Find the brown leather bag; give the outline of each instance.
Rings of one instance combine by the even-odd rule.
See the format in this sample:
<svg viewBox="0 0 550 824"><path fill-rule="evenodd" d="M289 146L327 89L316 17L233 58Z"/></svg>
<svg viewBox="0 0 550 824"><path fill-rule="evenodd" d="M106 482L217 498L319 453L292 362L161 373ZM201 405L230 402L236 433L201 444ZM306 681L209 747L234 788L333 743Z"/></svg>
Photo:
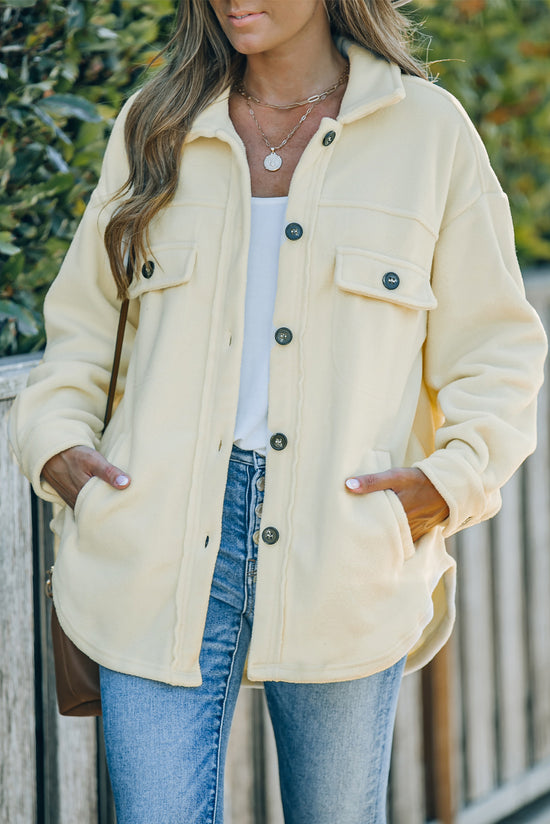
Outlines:
<svg viewBox="0 0 550 824"><path fill-rule="evenodd" d="M55 670L57 700L60 714L70 716L97 716L102 714L100 692L99 665L78 648L65 633L59 623L54 603L52 601L51 625ZM119 319L114 357L104 422L104 429L108 424L112 414L129 301L127 299L122 302ZM46 593L52 598L51 577L55 568L51 567L46 585Z"/></svg>

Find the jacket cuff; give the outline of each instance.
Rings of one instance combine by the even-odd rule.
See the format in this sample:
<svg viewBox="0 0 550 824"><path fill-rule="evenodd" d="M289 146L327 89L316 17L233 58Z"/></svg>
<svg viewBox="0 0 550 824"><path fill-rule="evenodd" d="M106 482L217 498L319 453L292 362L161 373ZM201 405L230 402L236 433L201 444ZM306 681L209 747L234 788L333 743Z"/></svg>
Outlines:
<svg viewBox="0 0 550 824"><path fill-rule="evenodd" d="M19 452L19 463L24 474L28 477L37 496L47 501L66 506L65 502L41 476L42 470L46 462L55 455L69 448L76 446L87 446L96 450L100 441L87 426L70 421L62 421L55 423L51 421L46 424L42 423L29 432L25 434L23 443L18 450L12 440L12 445L15 452Z"/></svg>
<svg viewBox="0 0 550 824"><path fill-rule="evenodd" d="M464 528L481 522L495 515L501 507L501 497L498 489L488 493L484 488L479 474L458 450L450 447L436 451L426 458L413 464L414 467L420 469L428 478L447 503L449 508L449 516L442 524L443 536L447 538Z"/></svg>

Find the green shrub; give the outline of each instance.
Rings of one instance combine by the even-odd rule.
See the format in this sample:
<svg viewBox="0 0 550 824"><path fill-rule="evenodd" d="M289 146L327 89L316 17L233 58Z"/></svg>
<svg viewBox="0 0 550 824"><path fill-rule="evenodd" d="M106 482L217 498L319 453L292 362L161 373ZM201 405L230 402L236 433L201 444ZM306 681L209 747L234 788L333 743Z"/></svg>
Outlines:
<svg viewBox="0 0 550 824"><path fill-rule="evenodd" d="M106 138L122 102L141 78L143 69L166 41L173 16L173 0L106 2L102 0L71 0L67 4L41 0L14 0L0 6L1 43L0 75L0 355L27 352L44 346L44 336L41 311L45 291L57 272L99 174Z"/></svg>
<svg viewBox="0 0 550 824"><path fill-rule="evenodd" d="M439 83L460 99L479 130L500 180L509 197L514 218L517 248L521 263L525 266L549 263L550 256L550 0L417 0L416 5L422 14L415 16L422 20L424 52Z"/></svg>
<svg viewBox="0 0 550 824"><path fill-rule="evenodd" d="M44 337L41 315L44 293L58 270L99 172L106 137L121 103L141 80L144 67L167 40L176 0L71 0L57 3L46 0L13 0L0 5L1 46L0 62L0 355L22 353L43 347ZM550 55L550 0L417 0L414 18L423 23L418 45L441 83L460 98L482 134L497 173L509 195L515 218L518 250L523 264L531 265L550 261L550 85L548 81L548 59Z"/></svg>

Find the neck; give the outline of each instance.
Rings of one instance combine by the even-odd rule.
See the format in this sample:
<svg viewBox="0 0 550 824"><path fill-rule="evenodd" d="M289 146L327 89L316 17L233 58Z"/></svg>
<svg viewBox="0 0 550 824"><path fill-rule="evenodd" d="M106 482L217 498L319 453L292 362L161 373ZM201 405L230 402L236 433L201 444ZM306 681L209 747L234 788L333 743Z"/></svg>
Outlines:
<svg viewBox="0 0 550 824"><path fill-rule="evenodd" d="M346 61L337 50L329 32L327 38L321 41L316 38L310 38L304 43L296 45L288 44L274 52L266 52L248 56L244 77L244 85L249 93L262 100L266 100L275 104L285 104L292 101L304 99L329 87L336 81L346 65Z"/></svg>

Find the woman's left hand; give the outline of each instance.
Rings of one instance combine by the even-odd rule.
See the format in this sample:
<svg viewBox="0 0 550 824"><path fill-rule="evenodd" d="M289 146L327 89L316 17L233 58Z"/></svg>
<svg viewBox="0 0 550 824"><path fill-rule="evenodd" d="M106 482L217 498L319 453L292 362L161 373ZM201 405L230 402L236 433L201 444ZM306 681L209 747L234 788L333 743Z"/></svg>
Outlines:
<svg viewBox="0 0 550 824"><path fill-rule="evenodd" d="M355 476L346 480L346 487L352 494L361 495L383 490L392 490L398 497L406 512L413 540L417 541L420 537L445 520L449 514L449 509L447 503L422 471L417 468L397 468L379 473Z"/></svg>

